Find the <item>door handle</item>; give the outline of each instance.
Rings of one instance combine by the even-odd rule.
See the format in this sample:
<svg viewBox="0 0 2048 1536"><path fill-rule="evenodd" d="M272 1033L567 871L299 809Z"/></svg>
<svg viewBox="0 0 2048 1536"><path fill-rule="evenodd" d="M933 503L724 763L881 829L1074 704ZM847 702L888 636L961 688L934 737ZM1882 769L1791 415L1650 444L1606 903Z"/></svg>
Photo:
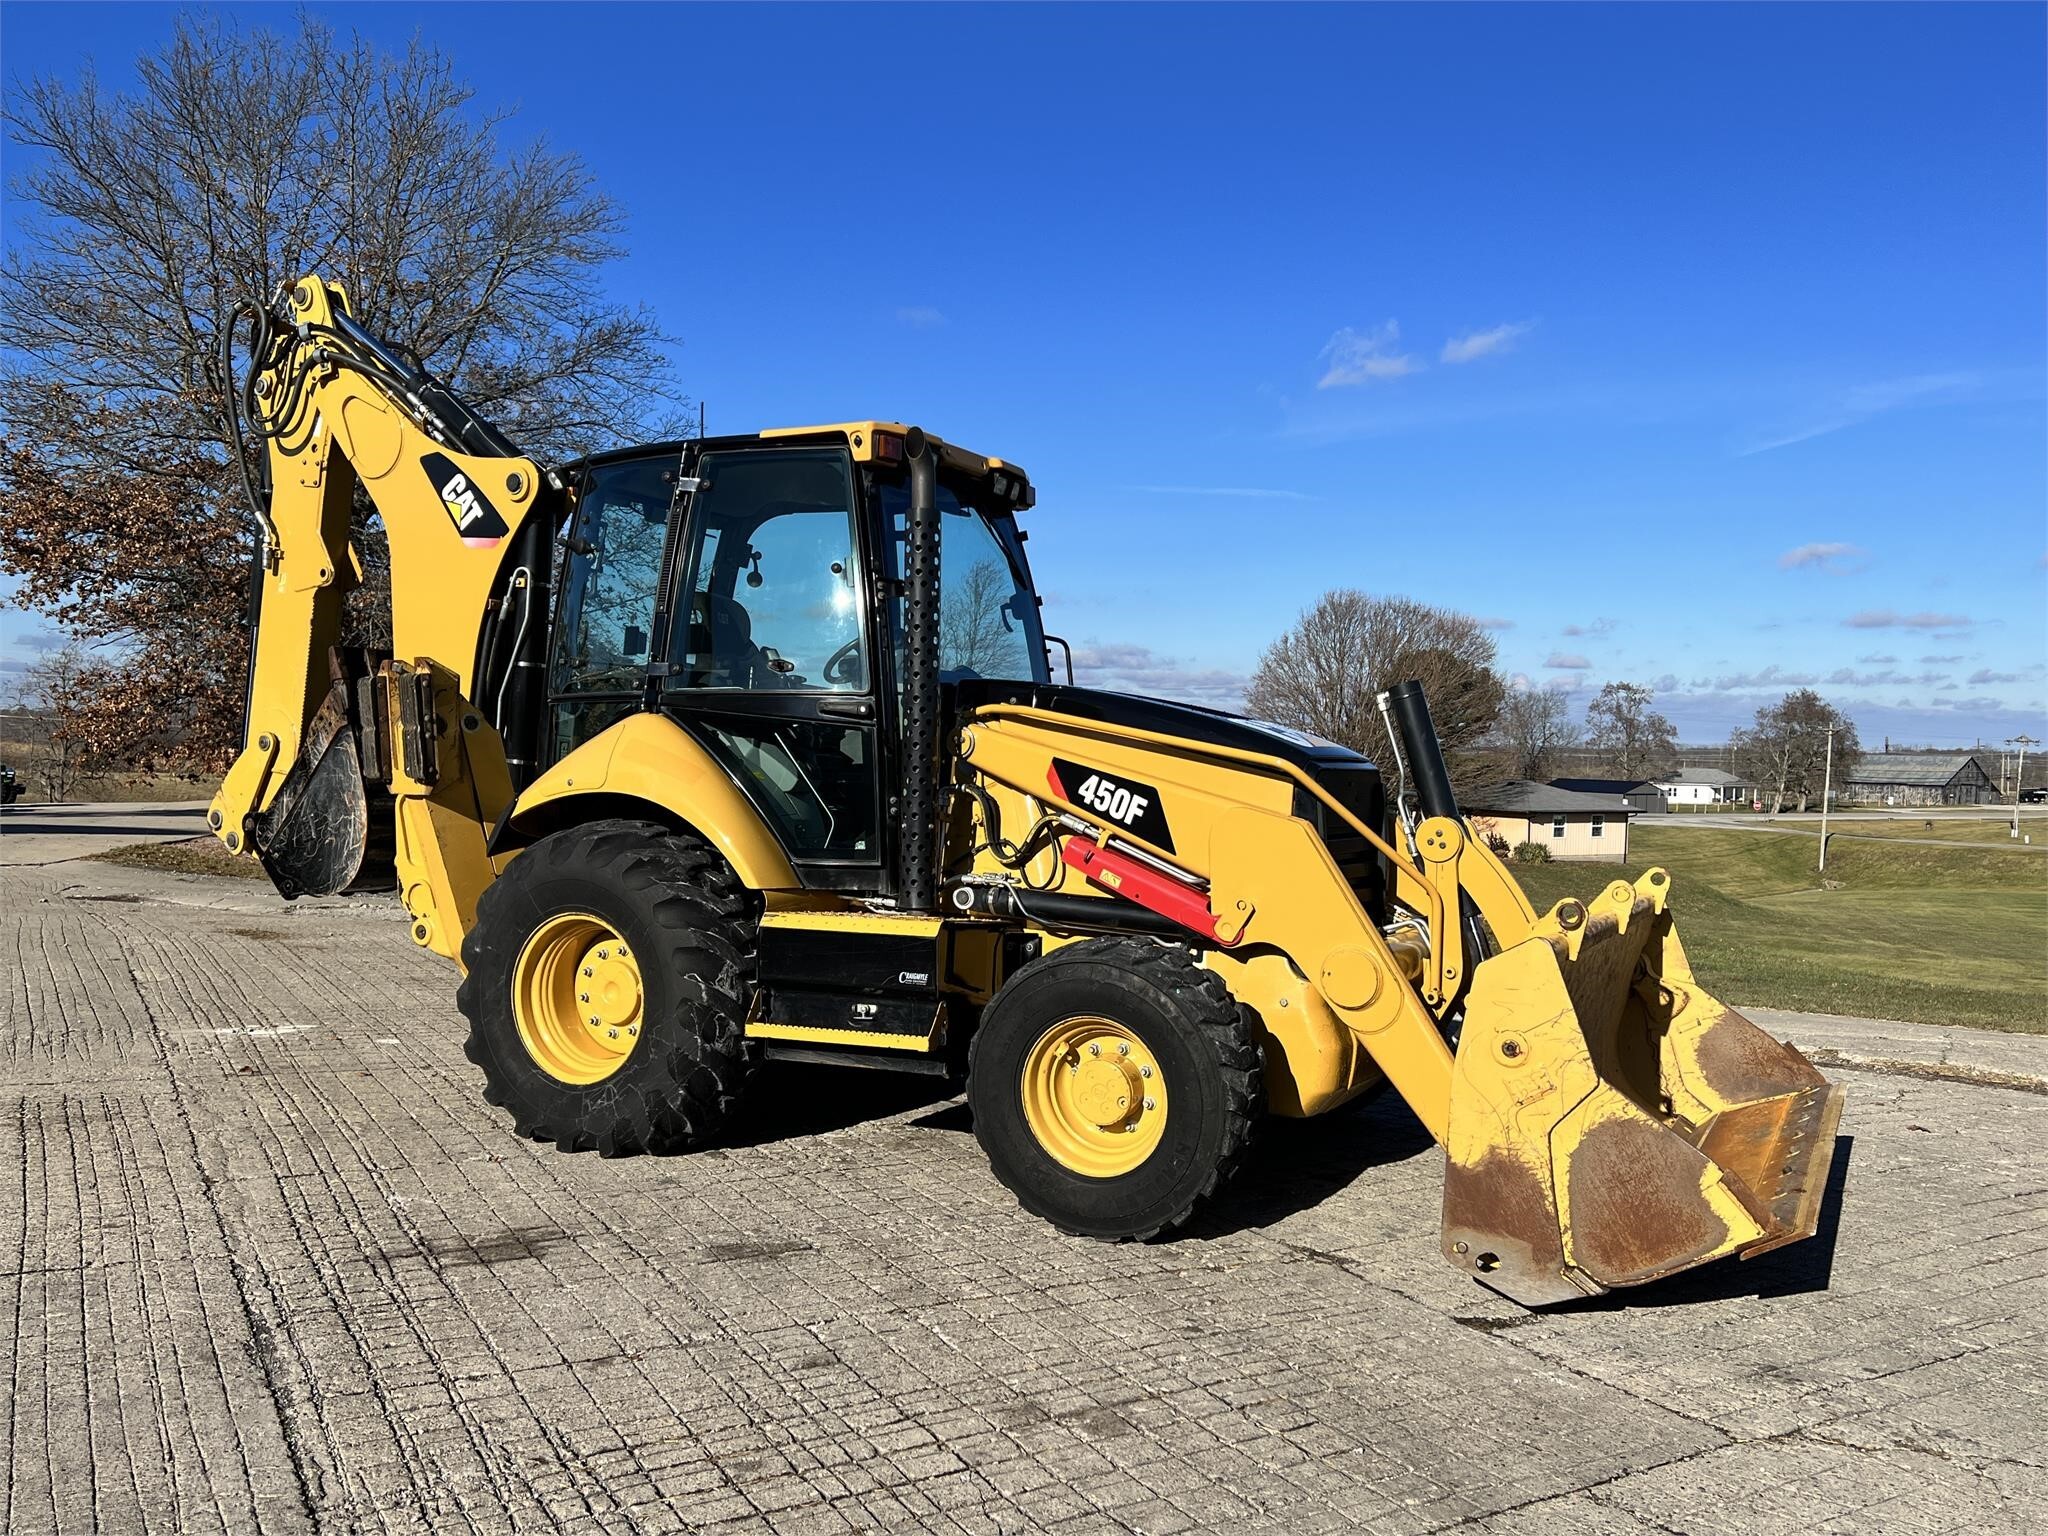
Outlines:
<svg viewBox="0 0 2048 1536"><path fill-rule="evenodd" d="M874 704L866 698L844 699L829 698L820 701L817 707L820 714L832 717L866 721L872 719L874 714Z"/></svg>

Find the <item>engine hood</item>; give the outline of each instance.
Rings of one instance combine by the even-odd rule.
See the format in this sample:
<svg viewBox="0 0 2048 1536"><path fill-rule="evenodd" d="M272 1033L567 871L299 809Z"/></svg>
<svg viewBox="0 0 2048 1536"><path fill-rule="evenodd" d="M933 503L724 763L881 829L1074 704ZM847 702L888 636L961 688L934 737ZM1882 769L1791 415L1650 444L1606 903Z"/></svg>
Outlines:
<svg viewBox="0 0 2048 1536"><path fill-rule="evenodd" d="M1277 757L1321 778L1335 770L1375 770L1371 760L1350 749L1305 732L1217 710L1166 700L1064 685L967 678L952 685L956 708L964 712L983 705L1002 703L1027 706L1206 744Z"/></svg>

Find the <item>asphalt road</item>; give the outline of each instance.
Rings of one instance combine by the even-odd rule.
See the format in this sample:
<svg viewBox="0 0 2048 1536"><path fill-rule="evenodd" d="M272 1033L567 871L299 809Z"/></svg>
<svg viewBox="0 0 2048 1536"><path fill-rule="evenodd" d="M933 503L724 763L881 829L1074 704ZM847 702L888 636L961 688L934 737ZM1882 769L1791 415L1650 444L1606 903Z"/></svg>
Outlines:
<svg viewBox="0 0 2048 1536"><path fill-rule="evenodd" d="M816 1069L766 1072L732 1143L694 1156L609 1162L522 1143L479 1097L445 964L415 948L383 902L284 905L252 885L74 863L0 870L0 929L10 954L0 1042L0 1324L13 1345L0 1385L0 1531L1290 1531L1557 1533L2030 1530L2048 1526L2048 1040L1774 1016L1772 1027L1835 1052L1852 1092L1818 1239L1562 1313L1526 1314L1448 1270L1434 1254L1440 1158L1398 1104L1272 1130L1255 1162L1197 1230L1172 1242L1111 1248L1062 1238L1021 1214L985 1169L961 1106L918 1080Z"/></svg>
<svg viewBox="0 0 2048 1536"><path fill-rule="evenodd" d="M51 864L90 856L126 845L186 839L206 834L206 801L183 803L14 804L0 809L0 868Z"/></svg>
<svg viewBox="0 0 2048 1536"><path fill-rule="evenodd" d="M2022 849L2037 853L2048 850L2048 807L2022 806L2017 824L2025 841L2010 839L2008 829L2014 824L2010 808L2000 814L1995 807L1975 807L1966 812L1921 807L1912 810L1831 812L1826 821L1829 838L1871 837L1869 824L1981 823L1982 843L1930 837L1897 837L1878 833L1873 840L1956 849L1973 847ZM1631 824L1637 829L1669 827L1692 830L1742 830L1819 838L1822 818L1817 814L1675 813L1637 816Z"/></svg>

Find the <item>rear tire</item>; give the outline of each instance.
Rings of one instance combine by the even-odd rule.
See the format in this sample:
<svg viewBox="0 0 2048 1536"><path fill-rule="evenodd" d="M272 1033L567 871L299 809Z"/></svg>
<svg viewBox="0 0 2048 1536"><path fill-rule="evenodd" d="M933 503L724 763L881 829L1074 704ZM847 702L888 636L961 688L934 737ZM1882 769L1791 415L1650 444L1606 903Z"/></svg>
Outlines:
<svg viewBox="0 0 2048 1536"><path fill-rule="evenodd" d="M998 1179L1030 1210L1070 1234L1111 1241L1149 1238L1183 1223L1240 1166L1263 1108L1261 1054L1252 1018L1217 976L1185 949L1129 938L1099 938L1065 946L1014 975L986 1008L970 1049L968 1095L976 1135Z"/></svg>
<svg viewBox="0 0 2048 1536"><path fill-rule="evenodd" d="M462 951L467 973L457 1000L471 1027L464 1053L485 1073L485 1100L508 1111L520 1133L570 1152L595 1149L604 1157L684 1150L718 1135L739 1102L752 1066L743 1034L754 974L758 903L718 853L698 838L651 822L599 821L546 836L520 854L484 893ZM595 1004L577 987L610 985Z"/></svg>

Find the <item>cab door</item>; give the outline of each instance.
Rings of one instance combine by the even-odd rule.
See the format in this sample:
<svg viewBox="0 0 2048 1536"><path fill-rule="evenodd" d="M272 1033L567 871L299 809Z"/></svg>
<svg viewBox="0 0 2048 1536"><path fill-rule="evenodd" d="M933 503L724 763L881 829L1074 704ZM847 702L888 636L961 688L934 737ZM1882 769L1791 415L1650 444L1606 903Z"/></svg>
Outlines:
<svg viewBox="0 0 2048 1536"><path fill-rule="evenodd" d="M660 704L724 765L775 831L803 880L814 889L875 889L884 858L880 832L876 681L866 548L852 459L844 448L763 446L706 449L695 459L664 628L667 644Z"/></svg>
<svg viewBox="0 0 2048 1536"><path fill-rule="evenodd" d="M628 713L645 707L656 609L681 464L681 451L671 448L598 460L583 470L570 529L549 677L553 725L549 761L557 760Z"/></svg>

